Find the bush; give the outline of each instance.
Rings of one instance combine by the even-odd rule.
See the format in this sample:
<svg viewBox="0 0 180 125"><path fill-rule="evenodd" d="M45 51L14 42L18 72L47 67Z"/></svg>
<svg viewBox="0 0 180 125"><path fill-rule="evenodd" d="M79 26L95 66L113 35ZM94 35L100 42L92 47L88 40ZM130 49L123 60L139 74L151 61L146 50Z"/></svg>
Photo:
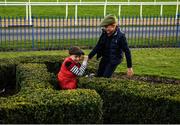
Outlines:
<svg viewBox="0 0 180 125"><path fill-rule="evenodd" d="M50 79L50 74L47 70L46 65L40 64L34 64L31 63L27 64L21 64L17 66L17 71L16 75L17 81L21 88L20 92L15 95L7 97L1 97L0 108L0 122L3 123L101 123L102 119L102 101L100 96L93 90L86 89L68 90L64 90L58 91L53 89L53 87L49 83Z"/></svg>
<svg viewBox="0 0 180 125"><path fill-rule="evenodd" d="M82 88L94 89L99 93L102 98L104 103L103 108L104 119L104 123L139 123L143 124L148 123L180 123L180 118L179 120L180 113L179 109L180 103L180 86L178 85L166 84L150 84L141 82L137 82L129 80L112 79L98 78L91 78L93 79L86 78L82 78L81 77L79 86Z"/></svg>
<svg viewBox="0 0 180 125"><path fill-rule="evenodd" d="M119 79L119 74L113 78L109 79L101 78L80 78L79 89L75 90L55 90L54 88L57 84L56 75L60 68L61 64L65 57L61 56L53 56L45 55L47 56L22 57L10 59L0 59L0 75L3 76L0 80L1 87L9 85L19 86L21 87L20 91L12 96L4 97L0 97L0 123L103 123L167 123L180 123L179 115L180 117L180 88L179 84L152 84L145 82L139 82L126 79ZM95 61L91 61L86 72L87 73L95 72L96 62ZM102 98L103 100L103 107L102 104Z"/></svg>

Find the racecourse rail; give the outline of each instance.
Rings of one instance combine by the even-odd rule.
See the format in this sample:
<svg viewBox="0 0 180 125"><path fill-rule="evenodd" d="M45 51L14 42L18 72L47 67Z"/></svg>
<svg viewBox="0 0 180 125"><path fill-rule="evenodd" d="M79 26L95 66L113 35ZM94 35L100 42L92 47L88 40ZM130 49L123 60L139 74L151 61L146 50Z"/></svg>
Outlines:
<svg viewBox="0 0 180 125"><path fill-rule="evenodd" d="M176 19L178 15L178 6L180 5L179 0L176 1L178 2L106 2L108 1L102 2L58 2L60 1L54 2L29 2L9 2L3 1L5 2L0 2L0 6L26 6L26 18L27 20L29 15L30 26L31 24L32 26L32 22L31 17L32 17L31 6L66 6L66 19L68 16L68 6L75 6L75 17L77 20L78 14L78 6L104 6L104 17L106 14L106 7L110 5L113 6L119 6L118 12L118 16L122 15L121 14L121 6L135 5L139 5L140 7L140 17L142 17L143 10L143 6L151 5L152 6L156 5L157 6L161 6L160 12L160 16L164 15L163 14L163 6L166 5L175 5L176 7Z"/></svg>

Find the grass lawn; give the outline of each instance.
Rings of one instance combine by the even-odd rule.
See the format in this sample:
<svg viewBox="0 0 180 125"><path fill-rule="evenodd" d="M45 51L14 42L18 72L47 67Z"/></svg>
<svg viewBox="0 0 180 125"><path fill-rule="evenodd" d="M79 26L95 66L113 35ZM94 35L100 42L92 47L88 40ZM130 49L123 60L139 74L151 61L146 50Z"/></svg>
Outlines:
<svg viewBox="0 0 180 125"><path fill-rule="evenodd" d="M133 67L134 73L138 75L153 75L167 77L172 78L170 77L180 79L180 49L178 48L158 48L156 49L132 49L132 53ZM63 50L65 51L39 51L19 52L0 52L0 59L3 58L12 58L20 56L27 56L46 55L57 55L61 54L66 56L68 55L67 50ZM126 72L126 62L125 57L121 65L119 65L116 71L117 72ZM85 53L87 54L91 51L89 50L85 50Z"/></svg>
<svg viewBox="0 0 180 125"><path fill-rule="evenodd" d="M65 16L66 14L66 6L32 6L32 15L35 16ZM11 16L17 17L15 16L25 16L26 14L26 7L24 6L0 6L0 16L4 16L8 17L8 16L12 17ZM103 16L104 14L104 6L91 6L87 5L89 6L78 6L78 16ZM127 5L121 7L121 16L139 16L140 14L140 6L127 6ZM143 6L143 13L141 13L145 16L160 16L160 6ZM163 16L175 16L176 10L176 6L170 6L164 5L163 8ZM107 6L106 11L107 15L108 13L112 13L118 16L119 10L119 6ZM73 2L81 1L79 0L30 0L33 2L58 2L56 1L62 2L66 2L66 1L70 2L74 1ZM75 14L75 6L68 6L68 16L74 16ZM155 0L129 0L131 2L149 2L149 1L153 2ZM106 0L80 0L83 2L94 2L98 1L102 2ZM127 2L128 0L108 0L106 1L113 2ZM24 0L6 0L8 2L24 2ZM165 2L171 1L169 0L156 0L158 2L167 1ZM171 0L173 2L176 2L176 0ZM4 0L0 0L2 3ZM180 13L180 8L179 11Z"/></svg>
<svg viewBox="0 0 180 125"><path fill-rule="evenodd" d="M65 6L45 6L47 7L41 6L36 6L32 7L32 15L35 16L65 16L66 10ZM20 16L24 17L26 14L26 12L25 7L21 6L1 6L0 9L0 16L4 17L4 16L8 17L8 16L12 17L11 16L17 17L15 16ZM104 14L104 10L103 6L81 6L79 7L78 8L78 16L103 16ZM121 11L121 16L139 16L140 14L140 7L138 6L122 6ZM160 14L160 6L145 6L143 9L143 15L146 16L159 16ZM163 11L163 16L175 16L176 10L176 6L164 6ZM107 12L106 10L107 15L109 13L116 14L114 15L118 16L118 6L107 6ZM75 14L75 7L73 6L69 6L68 9L68 14L69 18L71 16L73 17ZM179 7L180 9L180 6Z"/></svg>
<svg viewBox="0 0 180 125"><path fill-rule="evenodd" d="M177 49L169 48L164 48L158 49L136 49L132 50L133 69L134 69L135 74L142 75L156 75L165 77L169 77L176 78L180 79L180 49L176 48ZM119 72L125 72L126 70L126 66L125 59L122 64L124 65L119 65L116 71Z"/></svg>

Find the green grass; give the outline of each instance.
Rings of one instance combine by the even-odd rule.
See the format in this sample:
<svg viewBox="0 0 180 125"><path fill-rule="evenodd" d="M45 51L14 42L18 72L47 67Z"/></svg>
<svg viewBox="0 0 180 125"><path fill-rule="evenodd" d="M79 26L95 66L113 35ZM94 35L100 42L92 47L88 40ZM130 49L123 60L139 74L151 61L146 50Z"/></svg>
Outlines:
<svg viewBox="0 0 180 125"><path fill-rule="evenodd" d="M134 73L138 75L154 75L172 78L175 78L180 79L180 49L178 48L163 48L159 49L132 49L132 53L133 67ZM19 52L0 52L0 59L3 58L12 58L22 56L28 56L47 55L63 55L68 56L68 54L67 50L62 50L64 51L39 51ZM123 61L118 67L116 71L117 72L126 72L127 68L126 66L126 62L125 57ZM85 53L87 54L91 51L89 50L85 50ZM89 60L92 61L94 60Z"/></svg>
<svg viewBox="0 0 180 125"><path fill-rule="evenodd" d="M32 6L32 15L35 16L65 16L66 14L65 10L66 10L65 6ZM104 6L78 6L78 16L103 16L104 14ZM12 17L13 16L25 16L26 14L25 6L1 6L0 9L0 16L4 16L8 17L8 16ZM140 6L122 6L121 9L121 16L139 16L140 10ZM143 15L146 16L159 16L160 14L160 6L143 6ZM165 5L167 6L163 6L163 16L174 16L176 12L176 6L169 6ZM112 13L118 16L118 10L119 6L107 6L107 12L105 13ZM69 17L75 15L75 6L69 6L68 9L68 15ZM33 2L57 2L57 0L30 0ZM133 2L138 1L155 1L153 0L129 0ZM24 0L6 0L12 2L19 1L24 2ZM107 0L117 2L121 1L123 2L128 0ZM81 0L86 2L88 1L95 2L96 0ZM67 0L60 0L58 1L61 2L66 2ZM68 0L69 1L69 2L74 1L80 1L78 0ZM169 0L164 0L162 1L171 1ZM105 1L103 0L98 0L99 1ZM161 1L163 0L159 0L159 1L163 2ZM175 1L177 0L172 0ZM179 11L180 13L180 8ZM2 1L4 0L0 0Z"/></svg>
<svg viewBox="0 0 180 125"><path fill-rule="evenodd" d="M56 40L45 40L47 41L41 40L34 40L33 44L32 41L26 40L25 42L24 40L20 41L21 40L17 41L18 40L10 41L10 43L7 39L7 41L1 41L0 44L0 49L1 51L6 50L6 51L11 50L27 50L25 51L35 49L37 50L42 49L40 50L45 49L62 49L67 48L73 45L76 46L80 46L84 48L86 48L94 46L96 43L97 39L89 39L91 38L83 39L79 39L81 40L75 39L66 39L66 36L64 40L54 39Z"/></svg>
<svg viewBox="0 0 180 125"><path fill-rule="evenodd" d="M180 79L180 49L167 48L163 48L161 49L133 49L132 52L133 67L135 74L142 75L156 75L165 77L169 77L176 78ZM125 59L122 64L123 65L119 65L116 71L119 72L125 72L126 70L126 66Z"/></svg>

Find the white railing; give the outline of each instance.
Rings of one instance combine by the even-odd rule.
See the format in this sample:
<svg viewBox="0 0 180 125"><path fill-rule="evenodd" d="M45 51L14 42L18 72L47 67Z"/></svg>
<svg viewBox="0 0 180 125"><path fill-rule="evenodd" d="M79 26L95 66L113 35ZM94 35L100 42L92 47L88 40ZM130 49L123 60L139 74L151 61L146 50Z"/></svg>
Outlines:
<svg viewBox="0 0 180 125"><path fill-rule="evenodd" d="M143 6L152 5L161 6L160 12L160 16L164 15L163 14L163 6L166 5L172 5L176 6L176 19L178 15L178 6L180 5L179 0L178 0L175 2L106 2L108 1L102 2L60 2L57 0L57 2L32 2L28 1L30 2L10 2L4 1L5 2L0 2L0 6L26 6L26 16L27 20L29 15L30 23L30 24L32 23L31 20L31 6L66 6L66 19L68 16L68 6L75 6L75 19L77 19L78 7L79 6L104 6L104 17L106 14L106 7L110 5L113 6L119 6L118 15L119 16L121 16L121 6L138 5L140 6L140 17L142 17L143 13Z"/></svg>

